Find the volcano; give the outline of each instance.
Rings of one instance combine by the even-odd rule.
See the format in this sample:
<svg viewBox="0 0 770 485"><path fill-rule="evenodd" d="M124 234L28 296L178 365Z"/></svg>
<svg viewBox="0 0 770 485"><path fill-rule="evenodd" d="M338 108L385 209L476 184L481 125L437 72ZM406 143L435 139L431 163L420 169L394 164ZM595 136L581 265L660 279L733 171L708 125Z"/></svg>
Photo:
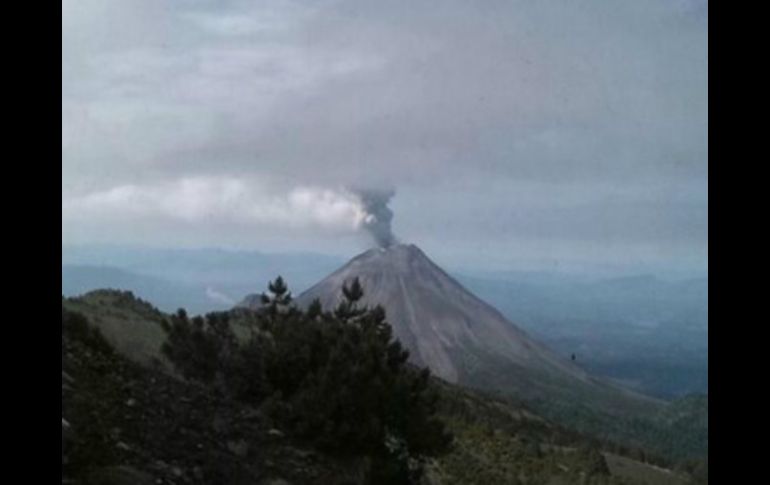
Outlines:
<svg viewBox="0 0 770 485"><path fill-rule="evenodd" d="M296 300L297 305L304 308L317 298L325 309L334 309L342 297L341 287L358 277L364 291L362 305L383 305L395 335L410 352L410 359L413 364L430 368L433 374L449 382L487 390L492 390L526 399L547 400L558 397L593 401L609 410L654 401L590 376L570 360L556 354L532 338L494 308L474 295L427 257L423 251L413 244L396 244L383 248L375 248L362 253L303 293ZM247 297L242 305L247 306L255 299Z"/></svg>

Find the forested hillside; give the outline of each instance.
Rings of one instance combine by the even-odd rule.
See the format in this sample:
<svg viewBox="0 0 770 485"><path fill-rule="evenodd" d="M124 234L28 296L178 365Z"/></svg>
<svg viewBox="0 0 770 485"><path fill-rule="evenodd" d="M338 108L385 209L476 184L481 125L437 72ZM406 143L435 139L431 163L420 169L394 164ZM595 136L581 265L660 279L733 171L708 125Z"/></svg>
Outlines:
<svg viewBox="0 0 770 485"><path fill-rule="evenodd" d="M259 311L239 310L192 317L181 311L169 316L125 292L100 291L79 299L63 299L62 320L63 477L73 484L89 480L99 483L434 483L688 483L685 475L655 468L644 452L593 439L557 426L521 405L447 384L406 363L406 352L392 337L385 313L377 308L359 308L362 289L356 285L346 288L343 304L329 311L316 305L304 312L293 308L285 284L276 280ZM135 340L129 345L117 345L131 335Z"/></svg>

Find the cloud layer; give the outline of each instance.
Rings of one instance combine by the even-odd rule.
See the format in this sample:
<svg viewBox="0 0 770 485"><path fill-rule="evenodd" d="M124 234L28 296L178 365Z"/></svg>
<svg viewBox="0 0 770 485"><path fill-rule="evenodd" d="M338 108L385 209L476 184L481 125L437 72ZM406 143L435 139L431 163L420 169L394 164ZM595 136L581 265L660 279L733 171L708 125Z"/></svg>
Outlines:
<svg viewBox="0 0 770 485"><path fill-rule="evenodd" d="M356 219L341 186L397 187L393 206L399 234L458 260L478 259L473 238L501 248L487 257L503 262L503 253L516 250L521 257L600 258L602 253L675 261L695 253L704 265L707 248L707 2L698 0L491 2L274 1L267 4L242 1L130 1L63 0L62 139L63 239L91 240L99 224L117 237L131 232L127 222L142 228L147 243L175 243L174 234L219 232L222 244L267 245L266 233L295 241L303 233L308 248L329 244Z"/></svg>
<svg viewBox="0 0 770 485"><path fill-rule="evenodd" d="M358 195L344 189L336 190L313 187L295 187L287 193L272 192L270 188L231 178L210 178L200 177L153 185L122 185L108 190L63 200L63 220L68 223L95 221L103 222L107 218L114 217L127 221L157 218L161 222L186 222L198 225L205 225L207 221L215 221L219 224L295 226L300 227L315 227L332 231L356 231L369 222L367 210Z"/></svg>

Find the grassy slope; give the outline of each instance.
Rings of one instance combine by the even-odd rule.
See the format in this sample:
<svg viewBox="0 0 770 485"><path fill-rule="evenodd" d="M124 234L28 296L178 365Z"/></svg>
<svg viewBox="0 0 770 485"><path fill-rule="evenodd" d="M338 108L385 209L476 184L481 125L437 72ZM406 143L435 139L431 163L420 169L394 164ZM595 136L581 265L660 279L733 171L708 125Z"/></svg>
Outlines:
<svg viewBox="0 0 770 485"><path fill-rule="evenodd" d="M62 483L91 483L145 485L159 484L198 485L217 483L239 485L262 483L326 483L333 485L356 483L357 464L338 460L302 447L272 428L270 421L258 410L217 399L206 389L174 378L159 370L138 364L119 353L94 344L71 327L62 328Z"/></svg>
<svg viewBox="0 0 770 485"><path fill-rule="evenodd" d="M675 472L610 453L604 453L605 458L612 475L626 479L630 483L647 483L659 485L686 485L690 482L688 477Z"/></svg>
<svg viewBox="0 0 770 485"><path fill-rule="evenodd" d="M608 467L609 474L589 477L592 463L584 450L601 445L593 440L540 417L523 405L513 404L479 392L461 388L438 381L441 397L440 412L456 437L456 446L450 454L431 463L429 475L435 483L449 484L530 483L555 484L593 483L598 484L660 484L683 485L689 483L689 478L684 475L607 451L602 452Z"/></svg>
<svg viewBox="0 0 770 485"><path fill-rule="evenodd" d="M166 317L151 305L133 297L130 293L110 290L95 290L80 297L63 299L62 303L65 308L85 315L120 352L133 360L143 364L151 364L155 359L163 361L159 348L166 337L159 323Z"/></svg>
<svg viewBox="0 0 770 485"><path fill-rule="evenodd" d="M673 403L651 398L612 386L587 383L583 386L561 380L557 374L550 375L545 373L537 375L490 356L481 351L456 357L461 364L461 384L476 389L496 389L496 394L505 399L525 403L539 414L561 424L598 438L650 450L659 457L665 457L671 460L680 460L698 458L708 454L708 406L704 399L687 398ZM477 365L482 359L486 364Z"/></svg>

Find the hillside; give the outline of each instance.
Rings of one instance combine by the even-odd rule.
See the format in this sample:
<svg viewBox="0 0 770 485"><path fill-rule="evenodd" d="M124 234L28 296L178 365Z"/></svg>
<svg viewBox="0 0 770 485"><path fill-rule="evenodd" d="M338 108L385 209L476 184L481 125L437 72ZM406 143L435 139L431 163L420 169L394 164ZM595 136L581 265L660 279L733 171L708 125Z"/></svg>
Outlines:
<svg viewBox="0 0 770 485"><path fill-rule="evenodd" d="M134 296L132 292L112 290L96 290L79 297L62 299L62 305L64 309L85 315L89 320L120 353L137 362L146 365L151 365L164 360L159 349L165 337L160 324L167 316L148 303Z"/></svg>
<svg viewBox="0 0 770 485"><path fill-rule="evenodd" d="M352 459L342 460L301 444L268 420L260 411L212 403L209 394L196 386L134 361L152 361L133 344L114 354L82 341L63 325L63 417L76 436L85 439L78 453L97 453L100 472L123 476L132 483L190 483L212 483L205 478L218 473L231 473L227 483L269 483L280 478L291 483L316 483L317 477L324 477L324 483L356 483L361 464ZM638 482L628 478L643 475L655 477L656 468L627 457L618 459L611 448L548 422L523 406L436 380L432 382L440 397L439 413L456 438L449 454L427 464L425 483L441 484L466 483L574 483L574 478L596 467L596 449L602 445L609 476L600 465L592 483L687 483L682 476L665 472L674 481L664 482L652 477ZM76 308L103 329L108 342L118 344L129 333L126 328L150 328L166 316L126 292L100 291L78 299L63 299L63 310ZM155 332L141 331L142 349L160 349ZM254 317L251 312L234 312L234 323ZM224 426L222 414L230 414ZM106 320L105 315L122 316ZM248 424L241 419L250 415Z"/></svg>
<svg viewBox="0 0 770 485"><path fill-rule="evenodd" d="M111 344L89 329L88 321L62 308L62 483L86 483L139 485L162 484L210 484L214 483L243 484L279 483L272 480L291 480L283 483L324 483L335 484L356 483L356 467L350 463L340 462L302 447L298 447L272 426L257 410L218 399L205 389L138 363L113 350Z"/></svg>

